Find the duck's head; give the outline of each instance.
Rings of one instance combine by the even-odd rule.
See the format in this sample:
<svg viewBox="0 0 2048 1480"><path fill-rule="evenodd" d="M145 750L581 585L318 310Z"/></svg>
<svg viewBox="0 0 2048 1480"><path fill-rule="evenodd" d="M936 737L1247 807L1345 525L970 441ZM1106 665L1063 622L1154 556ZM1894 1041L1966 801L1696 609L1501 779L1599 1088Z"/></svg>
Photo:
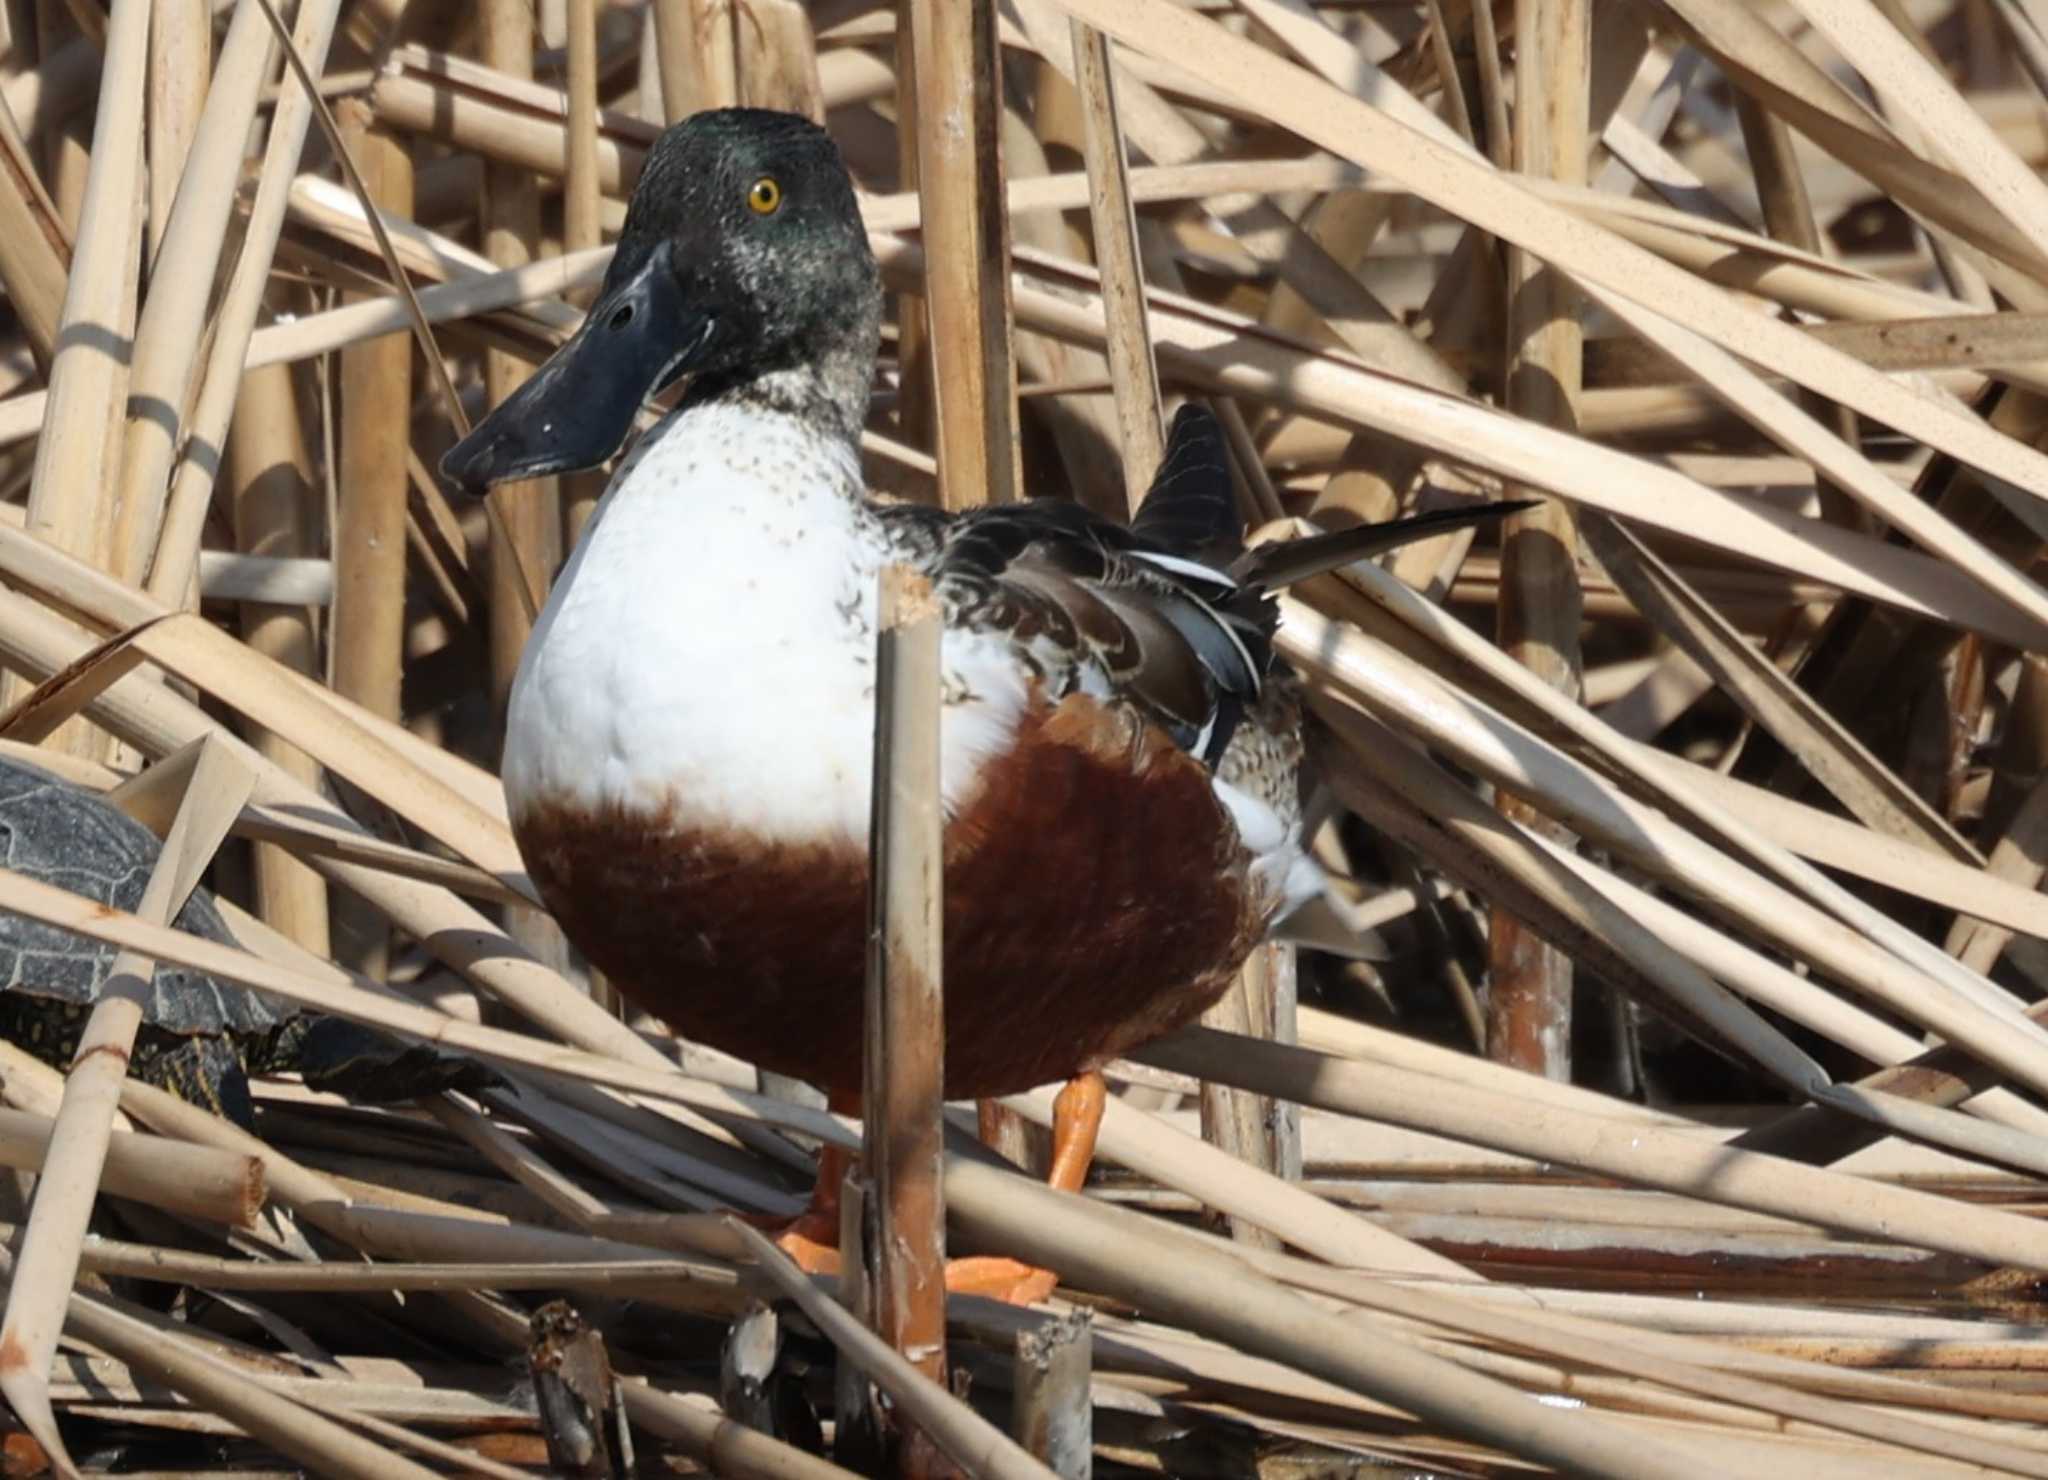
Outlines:
<svg viewBox="0 0 2048 1480"><path fill-rule="evenodd" d="M880 327L880 287L850 180L830 136L800 115L736 107L699 113L665 131L648 156L600 294L575 335L444 457L442 470L459 487L479 493L496 483L594 467L620 449L643 399L685 375L735 381L813 364L837 371L835 386L857 428Z"/></svg>

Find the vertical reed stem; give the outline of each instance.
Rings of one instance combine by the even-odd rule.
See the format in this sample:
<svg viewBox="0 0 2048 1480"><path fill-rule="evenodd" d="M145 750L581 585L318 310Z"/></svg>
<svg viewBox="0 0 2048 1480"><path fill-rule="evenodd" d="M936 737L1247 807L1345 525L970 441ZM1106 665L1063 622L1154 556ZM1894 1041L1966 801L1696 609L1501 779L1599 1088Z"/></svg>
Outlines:
<svg viewBox="0 0 2048 1480"><path fill-rule="evenodd" d="M879 1236L874 1249L873 1322L876 1333L936 1382L945 1371L944 1212L941 1177L943 1143L942 868L943 818L939 794L940 612L928 582L910 567L886 566L880 580L875 766L872 811L864 1085L866 1175L879 1201Z"/></svg>
<svg viewBox="0 0 2048 1480"><path fill-rule="evenodd" d="M927 291L936 377L941 498L949 509L1013 501L1022 495L1016 436L1016 382L1010 335L1009 237L999 149L1001 102L994 5L943 0L911 0L918 118L919 186L923 210Z"/></svg>
<svg viewBox="0 0 2048 1480"><path fill-rule="evenodd" d="M232 497L237 548L246 553L285 557L315 555L319 519L290 366L274 365L247 372L228 439L228 476ZM257 915L267 924L317 956L329 954L328 890L320 875L276 843L256 843L253 848ZM300 673L318 676L318 650L309 609L244 601L241 605L241 629L248 646ZM259 753L310 787L318 785L320 768L302 751L263 729L249 736Z"/></svg>
<svg viewBox="0 0 2048 1480"><path fill-rule="evenodd" d="M1518 0L1513 141L1516 168L1526 173L1579 185L1586 180L1590 13L1587 0ZM1577 535L1569 510L1548 500L1504 525L1499 639L1503 648L1558 689L1577 691L1581 597L1576 565ZM1505 910L1494 910L1491 924L1488 1050L1495 1059L1558 1079L1569 1077L1572 963ZM1582 378L1582 340L1576 297L1564 278L1533 257L1517 251L1510 256L1511 311L1508 403L1516 413L1569 431L1577 425L1576 405ZM1501 812L1520 825L1563 838L1556 826L1519 801L1503 799Z"/></svg>

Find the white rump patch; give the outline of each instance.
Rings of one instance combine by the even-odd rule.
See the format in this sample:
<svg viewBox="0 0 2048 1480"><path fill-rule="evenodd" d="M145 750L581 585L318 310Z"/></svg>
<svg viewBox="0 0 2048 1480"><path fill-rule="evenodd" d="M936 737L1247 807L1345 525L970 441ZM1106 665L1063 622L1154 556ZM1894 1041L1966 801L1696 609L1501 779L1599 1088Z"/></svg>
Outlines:
<svg viewBox="0 0 2048 1480"><path fill-rule="evenodd" d="M1268 923L1284 917L1323 893L1325 878L1322 870L1302 847L1298 823L1285 822L1270 806L1220 779L1214 779L1211 788L1233 818L1241 843L1252 857L1250 874L1263 902Z"/></svg>

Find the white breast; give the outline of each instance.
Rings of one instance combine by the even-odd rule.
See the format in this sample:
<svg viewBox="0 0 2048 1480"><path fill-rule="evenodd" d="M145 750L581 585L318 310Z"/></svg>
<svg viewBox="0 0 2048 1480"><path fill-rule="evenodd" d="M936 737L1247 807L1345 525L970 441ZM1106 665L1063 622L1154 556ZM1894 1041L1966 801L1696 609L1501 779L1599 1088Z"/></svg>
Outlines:
<svg viewBox="0 0 2048 1480"><path fill-rule="evenodd" d="M672 415L644 438L617 474L537 621L512 691L503 772L513 816L541 801L672 809L680 823L740 828L771 839L866 838L870 797L876 580L886 552L857 507L860 474L852 449L791 417L715 402ZM970 795L984 759L1008 741L1024 699L1023 677L990 640L949 632L945 657L958 699L947 707L943 732L943 787L950 806Z"/></svg>

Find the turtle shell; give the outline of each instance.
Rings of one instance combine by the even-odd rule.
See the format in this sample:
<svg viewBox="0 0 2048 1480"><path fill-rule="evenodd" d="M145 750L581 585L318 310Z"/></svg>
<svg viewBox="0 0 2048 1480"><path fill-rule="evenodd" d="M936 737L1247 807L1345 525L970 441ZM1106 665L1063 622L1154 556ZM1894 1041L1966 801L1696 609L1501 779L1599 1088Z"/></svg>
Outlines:
<svg viewBox="0 0 2048 1480"><path fill-rule="evenodd" d="M162 847L158 837L99 796L18 760L0 755L0 865L123 911L136 910ZM83 1007L96 1000L117 956L115 948L9 912L0 912L0 991ZM183 1036L266 1033L292 1017L294 1009L255 992L177 967L158 967L145 1003L144 1021L159 1030ZM238 945L206 890L195 890L174 923L184 931L221 944Z"/></svg>

